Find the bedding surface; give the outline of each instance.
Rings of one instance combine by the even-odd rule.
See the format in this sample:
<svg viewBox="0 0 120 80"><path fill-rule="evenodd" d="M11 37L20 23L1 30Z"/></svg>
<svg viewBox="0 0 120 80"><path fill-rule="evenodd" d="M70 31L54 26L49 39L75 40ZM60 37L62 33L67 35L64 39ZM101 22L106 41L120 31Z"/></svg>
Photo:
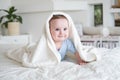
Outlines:
<svg viewBox="0 0 120 80"><path fill-rule="evenodd" d="M98 49L102 57L100 58L103 58L99 61L92 62L85 65L80 65L76 64L74 59L73 56L67 56L65 60L61 62L57 65L55 66L43 67L35 68L31 68L23 67L20 63L10 59L5 55L6 51L12 48L20 47L21 46L13 45L15 46L8 45L0 46L0 80L120 80L120 53L119 51L120 47L114 48L115 49L110 49L100 48ZM71 60L70 57L73 58Z"/></svg>

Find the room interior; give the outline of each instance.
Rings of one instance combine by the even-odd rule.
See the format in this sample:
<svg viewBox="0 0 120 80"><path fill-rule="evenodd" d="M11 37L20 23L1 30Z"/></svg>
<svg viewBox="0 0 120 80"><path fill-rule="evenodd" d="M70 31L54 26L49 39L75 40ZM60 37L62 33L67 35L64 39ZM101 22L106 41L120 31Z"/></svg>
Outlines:
<svg viewBox="0 0 120 80"><path fill-rule="evenodd" d="M120 0L0 0L0 9L7 9L11 6L15 6L17 9L16 15L17 14L23 17L23 22L24 23L20 24L20 33L19 35L9 36L6 29L3 29L0 24L0 80L120 80L120 50L119 52L120 46ZM39 56L35 55L37 58L32 59L29 61L30 58L39 50L37 41L41 38L42 32L43 34L42 30L45 24L46 20L51 12L64 12L70 15L74 22L75 26L77 30L82 43L84 46L81 47L81 51L86 54L84 55L89 58L93 57L97 59L88 63L84 65L79 65L77 64L75 56L68 53L69 54L65 56L65 60L59 62L59 64L53 65L51 67L51 63L49 66L43 65L35 64L38 67L33 67L33 65L34 61L42 54L41 52ZM28 62L31 62L31 65L27 64L30 66L24 66L24 64L25 63L21 62L26 60ZM4 12L0 12L0 17L5 14ZM44 47L44 45L40 45L40 47ZM50 48L47 50L51 50L54 48ZM10 53L12 55L7 55ZM44 59L44 55L42 58ZM54 56L56 55L51 54ZM45 42L44 40L43 43Z"/></svg>
<svg viewBox="0 0 120 80"><path fill-rule="evenodd" d="M28 4L28 1L17 0L1 0L0 4L0 8L3 9L8 9L11 5L16 7L18 9L17 14L21 15L23 18L23 24L20 25L20 33L21 35L25 34L29 34L32 38L30 39L33 41L38 41L41 36L42 32L42 29L47 18L51 12L54 12L59 11L68 13L72 18L77 29L80 36L81 36L81 40L85 41L87 37L88 42L89 41L93 40L92 41L96 46L95 42L99 42L94 40L90 39L93 38L100 40L102 36L103 38L104 36L103 31L104 27L107 28L107 31L104 31L106 36L110 36L108 38L108 42L110 38L111 39L116 42L116 41L119 42L120 31L119 22L119 3L118 1L120 0L99 0L101 1L95 0L57 0L43 0L45 1L39 0L31 0ZM101 6L100 11L101 9L101 16L100 14L101 19L101 23L96 23L94 22L98 20L95 20L95 6L99 6L100 4ZM4 33L1 27L1 34L3 34ZM0 15L2 16L4 13L1 12ZM117 26L116 24L116 20L118 24ZM92 45L93 43L89 44L89 43L87 44ZM117 36L117 40L116 38ZM88 43L84 43L86 44ZM106 35L107 34L109 35Z"/></svg>

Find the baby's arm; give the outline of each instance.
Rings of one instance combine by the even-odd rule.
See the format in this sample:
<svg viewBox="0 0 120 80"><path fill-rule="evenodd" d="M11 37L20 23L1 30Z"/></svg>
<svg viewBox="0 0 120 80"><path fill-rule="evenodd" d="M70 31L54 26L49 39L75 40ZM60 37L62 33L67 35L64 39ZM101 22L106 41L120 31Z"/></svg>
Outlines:
<svg viewBox="0 0 120 80"><path fill-rule="evenodd" d="M75 52L75 56L77 60L77 63L80 65L86 64L88 62L83 61L80 57L78 52Z"/></svg>

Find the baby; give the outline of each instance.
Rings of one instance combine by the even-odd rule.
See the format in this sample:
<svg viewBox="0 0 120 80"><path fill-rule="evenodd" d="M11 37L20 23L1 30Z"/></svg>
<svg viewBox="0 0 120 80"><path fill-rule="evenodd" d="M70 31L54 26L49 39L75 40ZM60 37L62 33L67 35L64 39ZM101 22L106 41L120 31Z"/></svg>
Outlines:
<svg viewBox="0 0 120 80"><path fill-rule="evenodd" d="M78 64L85 64L86 62L81 59L79 55L79 54L75 48L75 47L73 43L69 38L69 32L70 34L69 30L69 26L68 19L63 15L52 15L54 16L50 19L49 23L50 27L49 26L50 30L51 36L56 46L56 48L61 56L61 60L63 60L65 56L68 51L74 54L75 54L75 55L77 59Z"/></svg>
<svg viewBox="0 0 120 80"><path fill-rule="evenodd" d="M81 44L79 35L78 35L77 31L74 26L73 22L70 16L64 13L60 12L53 12L48 18L46 22L46 24L43 30L43 33L40 39L36 44L32 45L32 44L24 46L20 48L11 50L7 54L8 57L16 61L21 62L23 66L30 67L41 67L46 66L55 65L59 63L64 59L65 55L69 52L72 54L74 54L79 65L80 64L86 64L86 62L90 62L93 61L98 60L97 51L95 48L89 48L87 49L83 48L82 44Z"/></svg>

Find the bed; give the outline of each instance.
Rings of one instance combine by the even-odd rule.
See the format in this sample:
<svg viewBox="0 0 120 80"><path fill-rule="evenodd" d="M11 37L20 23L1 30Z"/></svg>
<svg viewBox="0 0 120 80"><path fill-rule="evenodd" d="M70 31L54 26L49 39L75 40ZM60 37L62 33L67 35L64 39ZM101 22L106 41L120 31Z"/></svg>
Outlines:
<svg viewBox="0 0 120 80"><path fill-rule="evenodd" d="M74 59L73 55L67 55L64 61L60 62L58 65L54 66L44 67L34 68L30 68L24 67L19 63L15 61L10 59L5 55L6 51L12 48L20 47L24 45L13 45L3 44L5 45L0 45L0 80L120 80L120 50L119 52L120 47L117 47L113 49L99 48L98 49L102 57L102 59L100 61L94 62L89 63L85 65L77 65Z"/></svg>

